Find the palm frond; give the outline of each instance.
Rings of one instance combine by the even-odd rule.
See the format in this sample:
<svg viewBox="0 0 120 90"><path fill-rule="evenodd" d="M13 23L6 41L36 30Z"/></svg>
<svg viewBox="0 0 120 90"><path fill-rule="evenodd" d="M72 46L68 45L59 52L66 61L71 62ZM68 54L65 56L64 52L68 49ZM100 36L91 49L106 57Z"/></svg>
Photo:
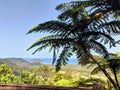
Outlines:
<svg viewBox="0 0 120 90"><path fill-rule="evenodd" d="M102 58L104 57L94 55L94 59L95 57L99 63L108 65L109 63L109 62L105 60L107 59ZM97 65L95 63L94 61L90 59L88 63L87 64L87 68L93 67Z"/></svg>
<svg viewBox="0 0 120 90"><path fill-rule="evenodd" d="M120 34L120 21L109 21L111 22L107 22L99 25L98 28L98 29L103 28L104 28L104 31L105 29L107 33L118 34Z"/></svg>
<svg viewBox="0 0 120 90"><path fill-rule="evenodd" d="M67 58L69 58L73 55L72 54L70 47L68 46L69 47L64 47L59 57L56 61L56 66L55 64L56 68L56 71L59 71L60 70L62 65L66 65L69 59Z"/></svg>
<svg viewBox="0 0 120 90"><path fill-rule="evenodd" d="M77 47L76 51L76 55L78 60L78 64L81 64L83 66L87 64L90 58L89 57L87 54L86 49L84 46L84 44L83 46L81 42L80 45L77 45L76 49ZM83 49L83 47L84 47L84 48Z"/></svg>
<svg viewBox="0 0 120 90"><path fill-rule="evenodd" d="M79 8L77 7L84 9L89 6L91 6L91 7L95 5L100 6L100 5L104 5L105 3L105 1L103 0L96 0L98 1L94 0L87 0L85 1L74 1L67 3L63 3L57 6L56 9L56 10L60 10L64 11L68 9L70 9Z"/></svg>
<svg viewBox="0 0 120 90"><path fill-rule="evenodd" d="M91 48L91 49L100 54L104 56L105 55L108 53L107 49L104 47L106 46L104 46L100 43L94 40L89 40L92 41L88 43Z"/></svg>
<svg viewBox="0 0 120 90"><path fill-rule="evenodd" d="M116 42L111 36L107 34L100 31L89 31L85 32L82 32L80 35L80 36L84 42L85 41L92 39L97 40L101 39L102 36L102 38L101 42L104 42L104 44L108 44L109 43L111 48L111 46L115 46Z"/></svg>
<svg viewBox="0 0 120 90"><path fill-rule="evenodd" d="M102 71L101 70L99 67L95 67L92 71L91 74L94 75ZM108 68L110 66L106 64L104 64L101 66L105 68L104 69Z"/></svg>
<svg viewBox="0 0 120 90"><path fill-rule="evenodd" d="M91 78L85 80L84 82L86 83L90 83L91 81L91 84L96 83L94 82L99 83L103 83L101 84L105 83L105 81L99 78L95 78L91 77Z"/></svg>
<svg viewBox="0 0 120 90"><path fill-rule="evenodd" d="M63 45L64 46L68 44L71 44L69 43L73 40L69 38L63 38L62 35L51 35L49 36L48 36L41 38L34 43L32 43L34 44L30 46L27 50L31 50L30 49L35 47L38 46L40 47L34 52L39 51L48 46L52 46L50 45L59 47Z"/></svg>
<svg viewBox="0 0 120 90"><path fill-rule="evenodd" d="M88 1L87 2L85 1L77 1L73 2L74 1L67 3L63 3L57 6L56 5L56 10L58 10L65 11L69 9L69 10L72 9L80 7L79 8L81 7L83 9L85 7ZM76 5L75 6L75 4L76 4ZM83 6L84 4L84 7Z"/></svg>
<svg viewBox="0 0 120 90"><path fill-rule="evenodd" d="M60 34L61 32L61 34L65 33L70 30L69 26L70 28L69 24L68 24L64 22L59 21L55 21L51 20L53 21L49 21L38 25L29 30L27 34L29 34L34 32L38 33L36 32L41 32L39 33L43 32L46 33L44 32L51 33L55 33Z"/></svg>
<svg viewBox="0 0 120 90"><path fill-rule="evenodd" d="M36 54L34 53L39 52L43 50L44 49L45 49L51 45L48 43L45 44L37 48L32 54ZM26 50L29 50L34 47L31 47Z"/></svg>
<svg viewBox="0 0 120 90"><path fill-rule="evenodd" d="M77 17L76 22L78 19L79 21L82 16L83 18L83 14L77 9L78 10L74 9L75 10L71 9L73 10L67 10L60 14L57 18L63 21L65 21L69 20L70 23L70 20L75 19L73 18Z"/></svg>

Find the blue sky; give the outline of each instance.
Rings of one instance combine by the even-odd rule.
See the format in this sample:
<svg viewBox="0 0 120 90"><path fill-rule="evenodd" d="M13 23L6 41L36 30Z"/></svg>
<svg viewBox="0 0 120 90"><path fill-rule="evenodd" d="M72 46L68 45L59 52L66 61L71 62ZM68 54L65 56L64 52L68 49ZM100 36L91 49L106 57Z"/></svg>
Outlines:
<svg viewBox="0 0 120 90"><path fill-rule="evenodd" d="M34 26L40 23L51 20L56 19L57 15L59 14L55 9L56 5L61 4L59 3L68 2L72 0L0 0L0 43L0 58L12 57L16 57L33 58L52 58L52 53L49 53L48 50L44 50L41 52L34 55L32 55L32 53L34 49L30 50L31 51L26 51L27 48L35 41L39 38L43 36L43 34L34 34L26 35L26 34L30 28L31 29ZM117 48L114 48L110 50L111 52L120 51L120 46L117 46Z"/></svg>

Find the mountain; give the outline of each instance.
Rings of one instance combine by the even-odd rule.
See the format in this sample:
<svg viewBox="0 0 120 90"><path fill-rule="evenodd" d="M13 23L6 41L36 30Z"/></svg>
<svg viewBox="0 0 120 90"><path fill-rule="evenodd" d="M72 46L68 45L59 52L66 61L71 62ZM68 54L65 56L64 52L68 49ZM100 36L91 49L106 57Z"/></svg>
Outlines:
<svg viewBox="0 0 120 90"><path fill-rule="evenodd" d="M5 58L6 61L7 59L7 61L17 65L20 66L26 66L30 64L31 63L27 61L22 58Z"/></svg>
<svg viewBox="0 0 120 90"><path fill-rule="evenodd" d="M39 61L38 63L38 59L37 61L35 60L34 60L31 62L24 60L26 59L20 58L1 58L0 60L0 64L4 64L3 63L8 65L12 68L14 72L18 72L22 69L26 70L30 70L35 69L33 68L41 65L42 65Z"/></svg>

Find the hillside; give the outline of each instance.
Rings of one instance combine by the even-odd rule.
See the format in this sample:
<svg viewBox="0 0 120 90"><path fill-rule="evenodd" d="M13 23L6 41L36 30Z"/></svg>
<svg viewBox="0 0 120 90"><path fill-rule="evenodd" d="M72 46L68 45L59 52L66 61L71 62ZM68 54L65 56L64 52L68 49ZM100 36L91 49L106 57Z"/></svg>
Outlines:
<svg viewBox="0 0 120 90"><path fill-rule="evenodd" d="M30 63L21 58L5 58L6 61L10 62L19 66L25 66L30 64Z"/></svg>
<svg viewBox="0 0 120 90"><path fill-rule="evenodd" d="M5 58L3 59L4 58L0 59L0 63L4 63L7 64L12 68L14 72L18 72L22 69L31 71L32 70L40 66L41 64L42 66L41 62L38 62L41 60L36 59L30 60L33 62L26 61L25 59L21 58ZM85 73L89 71L90 73L92 69L89 69L85 67L80 66L82 65L73 64L69 64L65 66L63 66L61 67L61 71L65 71L70 70L77 72L84 72ZM55 68L55 66L50 65L52 64L46 64L48 65L52 68Z"/></svg>
<svg viewBox="0 0 120 90"><path fill-rule="evenodd" d="M37 62L29 62L25 60L22 58L1 58L0 61L1 64L5 63L6 64L10 66L15 72L17 72L22 68L23 69L32 70L34 67L42 65L40 62L35 63Z"/></svg>

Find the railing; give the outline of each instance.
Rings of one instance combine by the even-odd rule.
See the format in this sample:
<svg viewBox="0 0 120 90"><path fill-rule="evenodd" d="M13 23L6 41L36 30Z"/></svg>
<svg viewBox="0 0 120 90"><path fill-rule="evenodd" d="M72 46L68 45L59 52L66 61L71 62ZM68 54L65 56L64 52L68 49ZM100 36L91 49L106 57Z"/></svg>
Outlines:
<svg viewBox="0 0 120 90"><path fill-rule="evenodd" d="M99 84L93 84L93 87L89 88L75 87L67 87L55 86L49 85L51 86L47 85L38 85L24 84L0 84L0 90L102 90L101 85Z"/></svg>

